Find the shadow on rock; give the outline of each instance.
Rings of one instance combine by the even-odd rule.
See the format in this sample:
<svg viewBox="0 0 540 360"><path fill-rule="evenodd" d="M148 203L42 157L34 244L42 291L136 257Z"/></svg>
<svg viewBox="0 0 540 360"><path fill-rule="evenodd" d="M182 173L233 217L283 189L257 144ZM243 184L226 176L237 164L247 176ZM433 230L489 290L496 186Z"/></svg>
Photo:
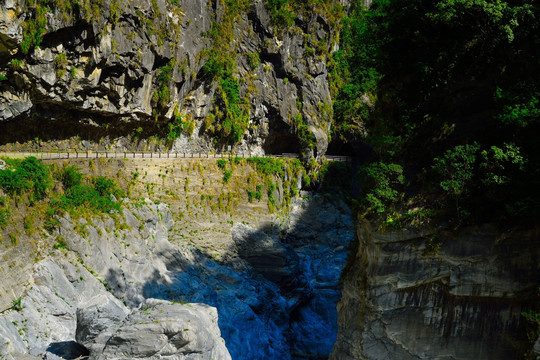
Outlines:
<svg viewBox="0 0 540 360"><path fill-rule="evenodd" d="M346 262L348 246L354 238L353 226L350 209L341 201L318 195L308 199L300 199L294 203L290 216L282 220L280 226L274 225L256 229L243 224L234 224L232 231L233 244L226 257L229 261L219 264L195 250L183 250L172 254L168 251L159 254L160 258L167 259L168 278L154 279L144 285L143 296L183 302L205 303L218 308L220 330L233 359L313 359L328 358L337 335L337 303L340 299L339 278Z"/></svg>
<svg viewBox="0 0 540 360"><path fill-rule="evenodd" d="M66 341L60 342L51 343L47 349L47 352L52 354L59 358L68 360L77 359L86 359L90 354L88 349L84 346L74 341ZM46 359L53 359L49 356L45 356Z"/></svg>

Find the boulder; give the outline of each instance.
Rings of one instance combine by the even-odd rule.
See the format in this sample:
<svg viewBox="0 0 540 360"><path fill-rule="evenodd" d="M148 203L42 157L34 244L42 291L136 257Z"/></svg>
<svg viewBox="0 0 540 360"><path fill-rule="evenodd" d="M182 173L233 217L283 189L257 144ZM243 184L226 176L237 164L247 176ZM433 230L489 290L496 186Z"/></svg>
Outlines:
<svg viewBox="0 0 540 360"><path fill-rule="evenodd" d="M130 358L145 359L164 358L172 360L177 359L231 359L217 324L218 317L216 308L203 304L184 304L155 299L147 299L140 307L127 317L107 342L102 354L92 354L92 358L109 360Z"/></svg>
<svg viewBox="0 0 540 360"><path fill-rule="evenodd" d="M129 310L118 300L112 296L100 295L93 298L88 302L82 305L76 312L77 317L76 340L87 348L93 353L102 351L106 342L112 334L118 327L128 314Z"/></svg>

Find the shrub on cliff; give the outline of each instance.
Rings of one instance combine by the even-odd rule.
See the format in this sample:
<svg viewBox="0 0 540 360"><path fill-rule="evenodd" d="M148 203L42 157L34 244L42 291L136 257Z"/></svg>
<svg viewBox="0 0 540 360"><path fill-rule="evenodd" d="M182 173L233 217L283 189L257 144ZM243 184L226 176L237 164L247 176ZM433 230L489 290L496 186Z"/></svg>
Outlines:
<svg viewBox="0 0 540 360"><path fill-rule="evenodd" d="M34 157L29 157L21 161L9 161L11 164L10 168L5 170L0 170L0 187L7 195L20 195L27 192L31 194L32 201L40 200L44 198L48 189L50 188L51 182L50 172L49 168Z"/></svg>

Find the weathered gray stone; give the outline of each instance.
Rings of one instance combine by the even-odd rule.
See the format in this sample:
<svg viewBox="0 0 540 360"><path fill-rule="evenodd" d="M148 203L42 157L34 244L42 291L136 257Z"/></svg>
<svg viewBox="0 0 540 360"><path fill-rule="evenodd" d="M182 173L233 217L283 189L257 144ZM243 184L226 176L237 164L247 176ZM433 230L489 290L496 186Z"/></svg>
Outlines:
<svg viewBox="0 0 540 360"><path fill-rule="evenodd" d="M358 246L356 256L343 277L343 296L338 306L340 329L331 359L505 359L514 358L528 346L524 336L525 319L520 314L533 306L534 298L523 294L534 293L537 286L537 272L534 265L538 263L538 254L531 254L527 249L538 248L539 237L532 231L514 231L506 234L500 233L492 226L476 226L457 232L441 232L437 235L405 231L382 234L370 231L368 223L360 220L357 229Z"/></svg>
<svg viewBox="0 0 540 360"><path fill-rule="evenodd" d="M101 353L106 343L112 334L120 325L124 318L128 315L129 311L122 303L112 296L99 295L93 298L88 302L80 305L76 312L77 320L77 325L75 337L76 341L89 349L91 353Z"/></svg>
<svg viewBox="0 0 540 360"><path fill-rule="evenodd" d="M120 230L117 221L107 216L75 220L68 215L59 218L60 225L52 236L63 236L69 249L35 265L33 280L22 299L23 310L0 315L0 337L7 340L0 344L0 358L17 359L18 354L44 355L56 360L64 350L86 349L93 359L147 358L190 359L229 359L228 351L234 359L289 359L297 357L328 357L337 332L335 305L339 298L339 275L345 263L347 244L351 241L352 227L349 210L323 197L295 201L291 216L265 229L256 230L243 225L233 226L237 245L232 244L230 260L234 267L219 264L190 248L176 247L168 241L172 223L170 211L164 204L155 205L149 201L141 206L133 206L125 199L123 217L127 226ZM132 311L128 316L123 301ZM310 201L320 211L310 209ZM173 303L148 298L168 299Z"/></svg>
<svg viewBox="0 0 540 360"><path fill-rule="evenodd" d="M144 121L154 121L156 114L161 122L169 121L177 111L195 123L194 135L183 134L173 147L173 151L190 153L220 150L223 144L215 142L213 134L205 129L205 120L210 113L225 113L221 92L216 92L217 82L201 70L208 59L203 54L211 45L210 39L204 36L214 21L220 22L224 10L223 3L213 6L211 2L186 1L180 5L160 0L152 3L135 0L115 2L106 0L98 13L88 13L87 7L80 7L80 13L65 14L60 6L50 6L42 43L27 54L17 53L17 59L23 65L16 69L6 60L0 72L9 78L0 85L0 120L29 120L31 112L39 115L39 121L48 121L59 116L64 122L57 122L57 129L70 128L81 118L106 119L110 126L123 128L122 119L129 117ZM232 150L246 154L260 155L266 153L303 152L307 157L324 155L328 145L330 95L325 56L306 55L306 47L314 47L313 41L327 42L329 50L337 38L325 23L324 14L302 15L302 25L283 31L273 25L264 1L257 0L246 13L240 15L234 29L237 68L235 74L240 80L240 96L249 102L246 111L249 117L249 128ZM13 56L22 42L23 22L33 15L33 8L27 8L22 0L8 0L0 13L0 57ZM300 144L295 133L301 119L316 139L313 149L308 149L306 144ZM166 104L156 103L154 94L164 86L168 88L170 99ZM171 82L162 85L161 68L172 63ZM247 61L250 54L260 56L260 65L256 66ZM113 16L113 5L117 7L117 16Z"/></svg>
<svg viewBox="0 0 540 360"><path fill-rule="evenodd" d="M178 359L231 359L221 336L217 321L217 309L204 304L187 304L173 303L163 300L147 299L138 309L126 318L118 329L107 342L102 355L97 358L102 359L119 359L132 358L147 359L159 357L173 360Z"/></svg>

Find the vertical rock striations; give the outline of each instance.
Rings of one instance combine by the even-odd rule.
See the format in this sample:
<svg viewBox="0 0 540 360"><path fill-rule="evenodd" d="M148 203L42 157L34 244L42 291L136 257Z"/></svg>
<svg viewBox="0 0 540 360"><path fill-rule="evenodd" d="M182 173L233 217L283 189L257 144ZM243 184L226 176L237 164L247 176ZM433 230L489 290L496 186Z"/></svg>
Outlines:
<svg viewBox="0 0 540 360"><path fill-rule="evenodd" d="M538 248L538 231L499 232L492 226L478 226L465 229L457 233L442 233L437 236L409 232L371 233L368 223L360 222L358 229L358 250L344 273L343 296L339 306L339 335L330 359L509 359L529 351L533 344L527 343L526 322L520 313L533 309L538 277L537 268L539 254L526 250Z"/></svg>

